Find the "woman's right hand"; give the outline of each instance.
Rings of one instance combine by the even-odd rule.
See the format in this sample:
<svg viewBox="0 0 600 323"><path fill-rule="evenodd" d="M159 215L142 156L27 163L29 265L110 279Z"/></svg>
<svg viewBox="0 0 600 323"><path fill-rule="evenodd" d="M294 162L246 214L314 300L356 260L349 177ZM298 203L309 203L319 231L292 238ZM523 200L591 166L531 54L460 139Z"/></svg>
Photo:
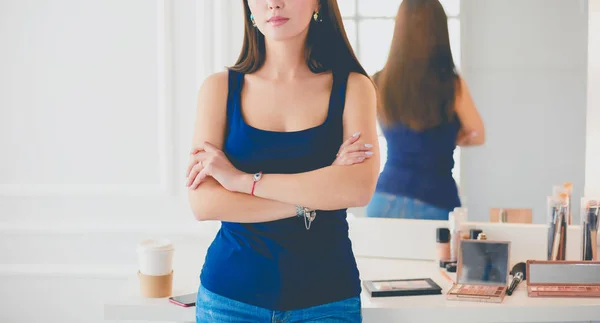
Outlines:
<svg viewBox="0 0 600 323"><path fill-rule="evenodd" d="M336 160L334 161L332 165L351 165L361 163L365 160L369 158L374 154L371 150L373 147L373 145L368 143L358 142L358 140L360 137L360 132L357 132L343 143L338 151Z"/></svg>

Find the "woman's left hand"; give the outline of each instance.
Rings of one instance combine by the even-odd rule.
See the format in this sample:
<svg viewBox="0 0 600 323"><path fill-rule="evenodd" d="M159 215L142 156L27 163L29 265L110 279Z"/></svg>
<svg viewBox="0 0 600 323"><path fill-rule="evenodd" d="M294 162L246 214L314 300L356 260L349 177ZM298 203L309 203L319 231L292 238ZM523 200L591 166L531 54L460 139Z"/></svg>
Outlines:
<svg viewBox="0 0 600 323"><path fill-rule="evenodd" d="M220 149L207 142L200 148L196 148L192 151L187 173L187 186L191 189L196 189L208 176L212 177L226 189L230 191L236 191L239 184L245 173L235 168Z"/></svg>

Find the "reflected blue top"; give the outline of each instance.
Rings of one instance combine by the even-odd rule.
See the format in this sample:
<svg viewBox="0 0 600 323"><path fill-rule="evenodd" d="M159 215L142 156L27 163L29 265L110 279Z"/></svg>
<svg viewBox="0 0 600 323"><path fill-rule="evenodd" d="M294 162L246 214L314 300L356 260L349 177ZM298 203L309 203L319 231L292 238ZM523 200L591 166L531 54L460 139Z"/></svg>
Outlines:
<svg viewBox="0 0 600 323"><path fill-rule="evenodd" d="M452 172L454 165L453 155L460 125L457 117L454 122L448 123L420 132L415 131L400 123L381 129L387 141L388 150L386 163L377 183L377 192L383 192L396 195L401 195L417 199L434 206L445 209L451 210L460 205L458 190Z"/></svg>

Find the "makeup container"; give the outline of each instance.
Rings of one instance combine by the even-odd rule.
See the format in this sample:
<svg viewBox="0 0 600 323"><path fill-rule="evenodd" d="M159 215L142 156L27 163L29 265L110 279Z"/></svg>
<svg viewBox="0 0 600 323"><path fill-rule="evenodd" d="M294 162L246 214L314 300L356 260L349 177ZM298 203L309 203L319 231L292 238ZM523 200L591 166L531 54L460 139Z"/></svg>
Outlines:
<svg viewBox="0 0 600 323"><path fill-rule="evenodd" d="M599 261L598 249L599 233L599 225L600 199L592 199L584 197L581 200L581 205L580 216L582 228L582 261Z"/></svg>
<svg viewBox="0 0 600 323"><path fill-rule="evenodd" d="M457 270L457 264L455 263L450 263L446 264L445 268L447 272L455 273Z"/></svg>
<svg viewBox="0 0 600 323"><path fill-rule="evenodd" d="M548 236L548 246L547 260L566 260L566 254L567 232L569 206L568 203L568 196L565 192L559 194L559 196L551 196L547 198L547 214Z"/></svg>
<svg viewBox="0 0 600 323"><path fill-rule="evenodd" d="M549 261L527 260L527 288L529 297L590 298L596 298L600 296L600 261Z"/></svg>
<svg viewBox="0 0 600 323"><path fill-rule="evenodd" d="M449 212L449 218L450 242L450 262L456 262L458 258L458 254L460 246L461 236L463 232L466 220L466 212L463 212L457 208L454 212Z"/></svg>
<svg viewBox="0 0 600 323"><path fill-rule="evenodd" d="M436 251L437 259L441 268L444 268L446 264L450 261L450 232L448 228L438 228L436 232Z"/></svg>
<svg viewBox="0 0 600 323"><path fill-rule="evenodd" d="M466 207L456 207L454 210L454 211L456 214L460 214L463 220L466 222L468 217L468 211Z"/></svg>
<svg viewBox="0 0 600 323"><path fill-rule="evenodd" d="M491 211L490 218L490 222L496 222L503 223L507 223L508 221L507 213L505 209L504 208L501 208L497 209L492 209ZM493 213L497 213L495 215L495 217Z"/></svg>
<svg viewBox="0 0 600 323"><path fill-rule="evenodd" d="M509 274L510 242L506 241L494 241L470 240L461 240L461 247L457 269L457 282L448 290L446 298L449 300L483 302L501 303L506 295Z"/></svg>
<svg viewBox="0 0 600 323"><path fill-rule="evenodd" d="M479 234L483 232L482 230L478 229L471 229L470 232L469 239L473 239L474 240L478 239Z"/></svg>

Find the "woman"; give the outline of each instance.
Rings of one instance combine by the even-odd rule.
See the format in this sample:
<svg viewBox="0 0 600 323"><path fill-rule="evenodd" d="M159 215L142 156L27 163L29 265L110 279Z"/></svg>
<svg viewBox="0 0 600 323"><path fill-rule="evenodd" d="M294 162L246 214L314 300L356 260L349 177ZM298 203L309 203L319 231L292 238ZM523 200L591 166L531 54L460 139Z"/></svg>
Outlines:
<svg viewBox="0 0 600 323"><path fill-rule="evenodd" d="M453 153L457 144L463 146L482 145L485 139L484 126L463 79L456 72L450 46L446 15L442 6L437 0L404 0L400 6L396 19L394 34L388 59L383 69L373 76L381 96L378 111L379 121L388 146L388 159L378 181L375 195L367 208L367 217L406 218L436 220L447 220L449 212L461 205L452 172L454 166Z"/></svg>
<svg viewBox="0 0 600 323"><path fill-rule="evenodd" d="M336 0L243 0L245 23L244 43L237 63L226 72L213 75L206 79L199 92L192 154L188 170L189 202L195 216L199 221L218 220L222 225L208 251L201 274L196 313L198 322L347 322L361 322L360 284L358 271L348 235L346 208L366 205L374 192L378 174L376 119L376 94L374 85L354 55L345 33Z"/></svg>

